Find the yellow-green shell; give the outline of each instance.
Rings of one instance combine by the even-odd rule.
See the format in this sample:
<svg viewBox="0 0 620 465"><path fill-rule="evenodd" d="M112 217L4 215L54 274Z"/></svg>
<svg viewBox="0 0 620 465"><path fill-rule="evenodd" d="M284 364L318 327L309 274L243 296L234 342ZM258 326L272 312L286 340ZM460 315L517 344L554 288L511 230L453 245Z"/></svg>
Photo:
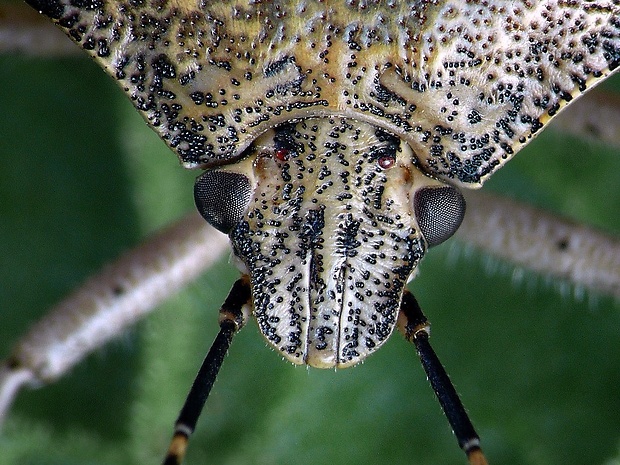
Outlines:
<svg viewBox="0 0 620 465"><path fill-rule="evenodd" d="M187 167L207 167L232 161L263 131L292 119L336 115L367 122L402 138L413 149L413 163L429 175L457 184L478 185L522 146L568 102L617 67L620 60L620 8L616 0L481 1L311 0L268 1L210 0L28 0L36 8L53 18L74 40L91 53L120 84L146 118Z"/></svg>

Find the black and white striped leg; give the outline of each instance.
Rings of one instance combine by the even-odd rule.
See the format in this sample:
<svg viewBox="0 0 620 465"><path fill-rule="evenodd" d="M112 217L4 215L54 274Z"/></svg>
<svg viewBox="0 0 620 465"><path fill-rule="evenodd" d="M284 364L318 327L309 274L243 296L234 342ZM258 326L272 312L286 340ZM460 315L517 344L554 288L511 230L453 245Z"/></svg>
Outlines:
<svg viewBox="0 0 620 465"><path fill-rule="evenodd" d="M406 290L403 297L399 319L399 328L409 342L414 344L429 381L447 418L461 448L466 454L471 465L486 465L487 461L480 447L480 440L457 393L444 368L429 342L430 324L422 312L414 296Z"/></svg>
<svg viewBox="0 0 620 465"><path fill-rule="evenodd" d="M247 318L243 312L243 307L250 302L251 296L249 279L245 276L235 282L227 298L221 308L219 320L220 330L213 343L196 377L176 422L174 434L163 465L178 465L183 461L190 436L195 429L196 424L211 390L234 335L245 323Z"/></svg>

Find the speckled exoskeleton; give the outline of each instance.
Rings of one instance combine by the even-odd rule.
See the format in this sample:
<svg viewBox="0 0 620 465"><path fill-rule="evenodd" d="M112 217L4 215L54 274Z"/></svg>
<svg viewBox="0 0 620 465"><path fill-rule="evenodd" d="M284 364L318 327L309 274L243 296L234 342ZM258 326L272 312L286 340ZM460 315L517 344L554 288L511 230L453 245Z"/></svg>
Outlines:
<svg viewBox="0 0 620 465"><path fill-rule="evenodd" d="M464 213L464 202L456 187L477 187L537 133L563 106L616 68L620 57L619 7L613 2L470 3L430 2L395 3L321 2L245 5L229 3L186 5L178 3L33 2L33 6L54 19L114 76L149 122L188 167L208 169L195 183L198 209L212 224L229 234L244 277L235 296L244 296L223 309L221 323L232 335L248 318L240 309L247 303L266 339L290 361L321 367L345 367L359 362L379 347L396 327L406 285L427 248L444 240L456 230ZM425 329L400 312L401 327L410 339ZM462 441L467 451L477 450L477 443Z"/></svg>

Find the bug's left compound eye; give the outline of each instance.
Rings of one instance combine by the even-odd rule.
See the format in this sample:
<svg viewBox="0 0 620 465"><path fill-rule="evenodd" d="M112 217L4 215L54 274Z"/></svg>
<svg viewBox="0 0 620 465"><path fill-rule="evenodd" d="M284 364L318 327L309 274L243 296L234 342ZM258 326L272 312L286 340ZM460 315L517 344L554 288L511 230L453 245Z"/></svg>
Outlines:
<svg viewBox="0 0 620 465"><path fill-rule="evenodd" d="M213 170L205 173L196 179L194 190L195 203L200 214L215 228L227 234L242 218L249 203L251 195L251 188L249 179L242 174L220 170Z"/></svg>
<svg viewBox="0 0 620 465"><path fill-rule="evenodd" d="M414 208L418 224L423 235L430 247L440 244L452 236L458 229L464 217L466 207L464 198L460 192L455 188L450 186L444 186L435 188L427 187L420 189L415 193L414 200Z"/></svg>

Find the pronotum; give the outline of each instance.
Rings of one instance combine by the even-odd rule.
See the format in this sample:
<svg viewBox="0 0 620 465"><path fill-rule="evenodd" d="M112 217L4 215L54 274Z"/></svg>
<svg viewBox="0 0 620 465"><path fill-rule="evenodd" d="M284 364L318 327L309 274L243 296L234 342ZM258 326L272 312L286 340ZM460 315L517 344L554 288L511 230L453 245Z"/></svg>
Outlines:
<svg viewBox="0 0 620 465"><path fill-rule="evenodd" d="M450 302L448 301L452 300L450 298L446 299L445 294L442 296L444 301L444 306L450 306ZM408 455L415 454L415 451L410 454ZM206 338L205 336L205 340L208 340L207 336ZM399 361L402 360L402 356L399 360ZM437 433L433 432L432 432L433 435ZM538 316L537 313L536 315ZM441 295L441 292L440 293ZM382 378L383 380L383 377Z"/></svg>

